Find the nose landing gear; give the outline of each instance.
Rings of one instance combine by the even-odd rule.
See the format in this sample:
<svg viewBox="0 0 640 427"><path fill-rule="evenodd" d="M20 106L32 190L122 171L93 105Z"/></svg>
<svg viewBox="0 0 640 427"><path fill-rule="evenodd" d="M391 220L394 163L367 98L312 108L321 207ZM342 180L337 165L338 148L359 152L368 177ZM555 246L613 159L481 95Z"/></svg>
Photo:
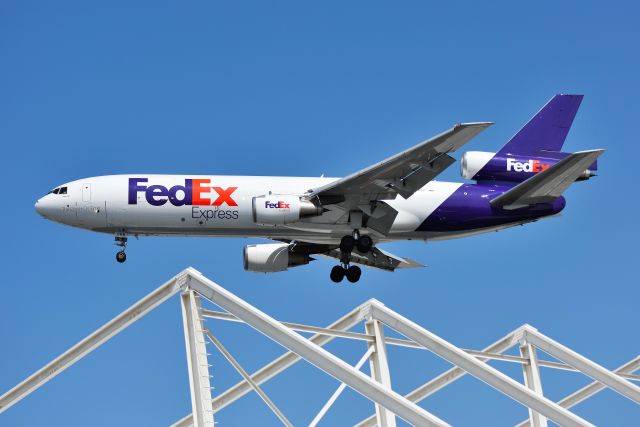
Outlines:
<svg viewBox="0 0 640 427"><path fill-rule="evenodd" d="M126 260L126 255L125 251L127 243L127 236L123 234L117 234L115 237L115 245L123 249L119 250L116 254L116 261L119 263L124 263Z"/></svg>
<svg viewBox="0 0 640 427"><path fill-rule="evenodd" d="M116 252L116 258L117 262L122 263L124 263L126 260L126 254L124 250L123 250Z"/></svg>

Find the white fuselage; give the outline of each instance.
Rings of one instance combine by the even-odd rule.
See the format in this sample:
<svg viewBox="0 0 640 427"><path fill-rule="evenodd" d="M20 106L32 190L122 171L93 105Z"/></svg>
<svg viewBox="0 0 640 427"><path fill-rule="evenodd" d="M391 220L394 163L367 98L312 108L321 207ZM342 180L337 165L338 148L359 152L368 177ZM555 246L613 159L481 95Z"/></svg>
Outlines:
<svg viewBox="0 0 640 427"><path fill-rule="evenodd" d="M65 194L48 194L36 202L37 211L48 219L68 225L106 233L124 233L132 235L183 235L261 237L279 239L303 239L310 242L334 243L351 231L347 212L333 211L318 217L303 218L297 222L281 225L260 225L255 222L252 213L252 198L264 195L277 201L279 195L302 195L310 189L325 185L338 178L236 176L141 175L116 175L87 178L65 184L58 188L66 188ZM437 233L415 232L422 222L463 184L446 182L431 181L408 199L400 197L386 202L399 212L386 236L377 236L376 241L458 237L471 232ZM185 184L188 179L192 183L191 194L185 194ZM137 182L139 189L131 188L131 179L147 180Z"/></svg>

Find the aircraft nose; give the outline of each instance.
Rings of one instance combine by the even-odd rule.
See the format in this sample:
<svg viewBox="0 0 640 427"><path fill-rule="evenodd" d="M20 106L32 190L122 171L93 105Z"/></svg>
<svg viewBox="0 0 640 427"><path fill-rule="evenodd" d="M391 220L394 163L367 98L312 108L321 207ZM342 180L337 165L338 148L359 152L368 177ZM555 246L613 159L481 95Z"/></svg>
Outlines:
<svg viewBox="0 0 640 427"><path fill-rule="evenodd" d="M49 203L46 199L46 195L45 197L38 199L35 204L34 207L37 213L41 215L42 217L47 218L49 214L50 216L51 210L51 203Z"/></svg>
<svg viewBox="0 0 640 427"><path fill-rule="evenodd" d="M41 215L42 216L44 216L44 209L43 211L41 200L43 199L38 199L35 204L34 207L37 213Z"/></svg>

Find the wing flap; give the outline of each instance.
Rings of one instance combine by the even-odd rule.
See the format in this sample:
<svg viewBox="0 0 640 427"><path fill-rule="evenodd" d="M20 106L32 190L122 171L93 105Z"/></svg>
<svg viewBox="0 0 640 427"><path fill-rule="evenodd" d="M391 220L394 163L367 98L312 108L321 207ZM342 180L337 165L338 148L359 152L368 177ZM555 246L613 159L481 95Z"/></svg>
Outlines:
<svg viewBox="0 0 640 427"><path fill-rule="evenodd" d="M605 150L599 149L595 150L582 151L574 153L547 169L539 173L492 200L491 205L505 208L506 209L516 209L538 203L547 203L551 202L561 195Z"/></svg>
<svg viewBox="0 0 640 427"><path fill-rule="evenodd" d="M350 258L350 262L387 271L393 271L399 268L419 268L425 266L408 258L403 258L382 250L375 246L371 251L364 253L359 252L357 249L352 252ZM333 245L300 241L278 240L287 243L291 243L290 250L297 253L301 253L309 255L318 255L335 259L341 260L341 252L337 245Z"/></svg>
<svg viewBox="0 0 640 427"><path fill-rule="evenodd" d="M417 166L413 169L407 175L388 184L392 186L404 199L408 198L456 161L450 156L445 154L440 156L432 162L426 165Z"/></svg>
<svg viewBox="0 0 640 427"><path fill-rule="evenodd" d="M352 252L350 262L387 271L393 271L399 268L419 268L425 266L408 258L402 258L375 247L373 250L365 254L355 251ZM340 260L341 256L339 249L332 249L327 252L318 254L320 255Z"/></svg>

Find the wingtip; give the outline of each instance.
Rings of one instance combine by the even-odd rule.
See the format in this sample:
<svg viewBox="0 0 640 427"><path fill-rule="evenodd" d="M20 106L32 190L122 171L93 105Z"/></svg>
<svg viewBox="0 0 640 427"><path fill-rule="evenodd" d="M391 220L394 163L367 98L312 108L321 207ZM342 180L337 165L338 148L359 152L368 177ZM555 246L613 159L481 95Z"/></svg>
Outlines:
<svg viewBox="0 0 640 427"><path fill-rule="evenodd" d="M599 148L599 149L582 150L580 151L575 152L574 154L597 154L598 157L603 154L606 150L606 149Z"/></svg>
<svg viewBox="0 0 640 427"><path fill-rule="evenodd" d="M397 267L399 268L423 268L427 266L414 260L408 258L404 258L402 259L403 263L402 263Z"/></svg>
<svg viewBox="0 0 640 427"><path fill-rule="evenodd" d="M456 127L460 126L461 127L488 127L496 123L494 122L466 122L464 123L457 123Z"/></svg>

